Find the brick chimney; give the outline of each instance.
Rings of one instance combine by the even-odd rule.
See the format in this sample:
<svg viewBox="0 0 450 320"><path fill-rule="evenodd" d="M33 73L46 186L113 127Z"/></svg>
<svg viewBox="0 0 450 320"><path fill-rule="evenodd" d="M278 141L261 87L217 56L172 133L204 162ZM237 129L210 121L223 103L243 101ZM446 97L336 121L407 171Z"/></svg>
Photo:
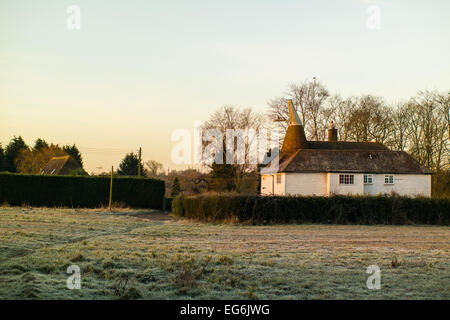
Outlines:
<svg viewBox="0 0 450 320"><path fill-rule="evenodd" d="M330 125L330 129L328 129L328 141L331 142L337 142L338 140L338 131L335 126L333 121L331 121Z"/></svg>

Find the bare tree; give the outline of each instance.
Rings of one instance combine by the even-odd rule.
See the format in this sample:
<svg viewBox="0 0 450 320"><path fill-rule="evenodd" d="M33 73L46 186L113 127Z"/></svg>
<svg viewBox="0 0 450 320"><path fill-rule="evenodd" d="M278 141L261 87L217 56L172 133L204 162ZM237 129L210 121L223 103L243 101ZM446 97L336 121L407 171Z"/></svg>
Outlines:
<svg viewBox="0 0 450 320"><path fill-rule="evenodd" d="M409 137L408 130L410 126L410 119L408 111L408 104L401 101L397 106L395 110L393 110L393 114L392 123L393 127L392 134L387 144L394 150L401 151L405 151L410 140Z"/></svg>
<svg viewBox="0 0 450 320"><path fill-rule="evenodd" d="M436 99L439 106L440 114L442 117L442 135L440 144L440 148L443 153L439 158L439 164L442 160L442 167L446 170L450 170L450 92L447 94L437 94Z"/></svg>
<svg viewBox="0 0 450 320"><path fill-rule="evenodd" d="M334 110L332 117L335 125L337 126L339 134L339 140L346 141L350 139L351 131L352 126L350 121L351 117L350 118L351 111L355 109L356 102L356 98L350 98L344 99L338 95L334 95L328 99L328 107Z"/></svg>
<svg viewBox="0 0 450 320"><path fill-rule="evenodd" d="M267 115L270 120L275 122L280 132L284 134L287 129L289 121L288 100L285 98L278 98L271 100L267 103L269 107Z"/></svg>
<svg viewBox="0 0 450 320"><path fill-rule="evenodd" d="M256 134L265 124L265 118L260 114L256 113L249 108L241 109L231 106L224 106L213 114L202 126L203 134L209 130L217 130L221 135L222 140L220 146L214 150L215 154L220 153L222 154L223 163L212 162L206 164L210 167L212 176L217 180L219 184L224 181L226 186L225 190L235 190L239 192L242 188L243 178L246 173L256 170L256 164L252 160L252 153L257 145L257 135L247 134L252 131ZM235 132L243 132L245 141L239 141L239 137L231 137L232 140L227 140L227 130L232 130ZM239 146L244 146L244 154L240 154ZM205 146L209 142L203 142ZM239 157L243 157L243 160Z"/></svg>
<svg viewBox="0 0 450 320"><path fill-rule="evenodd" d="M306 84L308 101L306 105L306 110L310 116L311 122L309 129L311 131L311 135L315 140L319 140L319 132L320 120L321 114L324 114L323 105L329 94L325 87L319 82L313 81Z"/></svg>
<svg viewBox="0 0 450 320"><path fill-rule="evenodd" d="M148 160L150 161L146 161L145 163L148 169L148 172L150 177L156 177L160 171L161 172L163 169L163 165L157 161L155 160Z"/></svg>
<svg viewBox="0 0 450 320"><path fill-rule="evenodd" d="M371 136L372 141L385 144L391 136L393 131L394 131L393 126L393 112L392 108L386 105L381 104L378 109L374 110L369 128L370 138Z"/></svg>
<svg viewBox="0 0 450 320"><path fill-rule="evenodd" d="M323 119L323 110L325 102L329 95L328 91L322 83L314 80L315 81L305 81L298 84L291 83L286 94L288 98L292 99L301 119L307 135L309 139L319 140L320 130L322 126L321 122ZM283 134L287 128L288 113L287 102L287 98L277 98L268 102L269 108L268 116L272 120L278 120L280 130Z"/></svg>
<svg viewBox="0 0 450 320"><path fill-rule="evenodd" d="M443 159L448 159L448 122L445 115L448 111L448 99L435 92L425 91L420 91L416 97L412 98L408 106L408 110L410 121L409 135L411 139L411 143L409 147L410 153L422 164L428 167L439 171L443 164Z"/></svg>
<svg viewBox="0 0 450 320"><path fill-rule="evenodd" d="M348 119L349 123L345 125L348 127L349 139L357 141L366 142L373 141L383 143L387 140L391 133L392 129L392 112L390 108L386 106L382 98L370 95L364 95L356 99L356 103L352 105L352 107L349 112Z"/></svg>

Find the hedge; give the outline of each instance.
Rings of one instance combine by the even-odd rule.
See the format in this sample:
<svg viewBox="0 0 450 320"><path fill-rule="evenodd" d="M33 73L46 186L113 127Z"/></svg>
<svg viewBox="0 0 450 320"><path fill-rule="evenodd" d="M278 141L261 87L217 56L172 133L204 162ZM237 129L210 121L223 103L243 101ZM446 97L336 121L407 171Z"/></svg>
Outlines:
<svg viewBox="0 0 450 320"><path fill-rule="evenodd" d="M417 224L450 225L450 198L415 198L395 196L341 196L323 197L301 196L267 196L245 195L208 195L206 196L178 196L172 203L173 213L178 216L204 221L225 221L246 222L254 224L279 223L347 224L391 224L395 225L406 224Z"/></svg>
<svg viewBox="0 0 450 320"><path fill-rule="evenodd" d="M172 203L174 198L172 197L166 197L164 201L165 201L165 205L164 207L165 211L170 211L168 212L172 211Z"/></svg>
<svg viewBox="0 0 450 320"><path fill-rule="evenodd" d="M11 205L16 205L47 206L52 207L56 206L75 207L92 207L107 206L109 202L110 177L68 176L30 175L6 173L0 173L0 203L7 203ZM112 196L112 202L134 208L143 208L162 209L164 199L165 185L164 181L146 178L122 177L114 177L113 181Z"/></svg>

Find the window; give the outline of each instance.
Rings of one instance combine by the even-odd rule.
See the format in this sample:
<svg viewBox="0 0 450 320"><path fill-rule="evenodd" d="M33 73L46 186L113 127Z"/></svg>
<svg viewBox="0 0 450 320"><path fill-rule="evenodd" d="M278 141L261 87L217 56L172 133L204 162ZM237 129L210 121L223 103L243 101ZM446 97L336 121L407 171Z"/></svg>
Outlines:
<svg viewBox="0 0 450 320"><path fill-rule="evenodd" d="M276 178L276 182L277 184L281 184L282 180L282 179L281 175L277 175Z"/></svg>
<svg viewBox="0 0 450 320"><path fill-rule="evenodd" d="M339 184L354 184L354 175L339 175Z"/></svg>
<svg viewBox="0 0 450 320"><path fill-rule="evenodd" d="M394 184L394 176L392 175L385 175L385 184Z"/></svg>
<svg viewBox="0 0 450 320"><path fill-rule="evenodd" d="M373 182L373 176L370 174L365 174L364 177L364 184L372 184Z"/></svg>

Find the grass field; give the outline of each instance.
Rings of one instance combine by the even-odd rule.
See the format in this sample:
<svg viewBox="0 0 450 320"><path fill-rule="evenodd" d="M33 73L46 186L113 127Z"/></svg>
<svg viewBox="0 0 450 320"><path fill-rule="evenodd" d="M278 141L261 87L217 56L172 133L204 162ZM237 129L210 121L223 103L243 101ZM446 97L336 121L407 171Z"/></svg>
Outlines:
<svg viewBox="0 0 450 320"><path fill-rule="evenodd" d="M157 212L122 209L112 213L101 210L0 207L0 299L253 299L450 299L450 228L430 226L353 226L331 225L289 225L255 226L228 224L208 224L192 222ZM66 285L68 265L77 264L81 269L81 290L69 290ZM381 290L369 290L366 286L368 265L378 265L381 270Z"/></svg>

